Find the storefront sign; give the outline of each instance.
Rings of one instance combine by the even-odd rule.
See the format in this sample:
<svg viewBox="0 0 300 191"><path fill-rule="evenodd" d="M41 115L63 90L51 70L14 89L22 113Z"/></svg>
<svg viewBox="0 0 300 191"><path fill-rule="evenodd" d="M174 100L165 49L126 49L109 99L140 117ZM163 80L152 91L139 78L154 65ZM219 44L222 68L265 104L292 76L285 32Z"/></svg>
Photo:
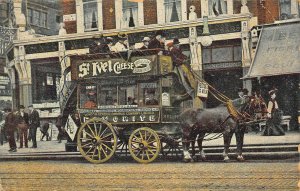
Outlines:
<svg viewBox="0 0 300 191"><path fill-rule="evenodd" d="M200 82L198 83L197 96L205 98L209 97L208 96L208 84L204 82Z"/></svg>
<svg viewBox="0 0 300 191"><path fill-rule="evenodd" d="M83 109L79 110L79 111L85 118L98 117L107 121L111 123L145 123L143 122L154 123L159 122L159 119L160 113L158 108L127 108L129 109L121 108L108 108L106 109L89 110Z"/></svg>
<svg viewBox="0 0 300 191"><path fill-rule="evenodd" d="M144 74L151 74L156 68L155 63L156 61L155 56L149 56L147 57L138 57L132 58L131 62L128 62L120 58L118 59L114 59L92 60L79 60L72 69L72 73L73 73L72 77L76 79L100 77L119 76L137 75Z"/></svg>
<svg viewBox="0 0 300 191"><path fill-rule="evenodd" d="M9 77L4 75L0 75L0 96L10 96L11 94L10 85L10 81Z"/></svg>
<svg viewBox="0 0 300 191"><path fill-rule="evenodd" d="M223 62L221 63L215 63L207 64L203 64L203 69L206 70L212 70L216 69L229 68L241 67L242 65L242 63L240 62Z"/></svg>

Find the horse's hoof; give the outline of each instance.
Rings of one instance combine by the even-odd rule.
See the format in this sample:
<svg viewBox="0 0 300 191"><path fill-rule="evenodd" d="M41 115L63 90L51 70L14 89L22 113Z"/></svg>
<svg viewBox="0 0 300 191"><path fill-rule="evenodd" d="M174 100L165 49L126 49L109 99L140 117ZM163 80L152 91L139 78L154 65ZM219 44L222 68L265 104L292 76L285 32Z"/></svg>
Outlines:
<svg viewBox="0 0 300 191"><path fill-rule="evenodd" d="M237 159L238 162L244 162L245 160L243 156L238 156Z"/></svg>
<svg viewBox="0 0 300 191"><path fill-rule="evenodd" d="M198 160L197 156L193 156L192 159L191 163L192 162L197 162Z"/></svg>
<svg viewBox="0 0 300 191"><path fill-rule="evenodd" d="M230 160L228 156L224 157L224 161L223 159L224 162L229 162Z"/></svg>
<svg viewBox="0 0 300 191"><path fill-rule="evenodd" d="M203 161L203 162L207 160L206 157L201 157L201 161Z"/></svg>
<svg viewBox="0 0 300 191"><path fill-rule="evenodd" d="M185 158L184 157L183 162L188 163L192 160L191 159L187 159Z"/></svg>

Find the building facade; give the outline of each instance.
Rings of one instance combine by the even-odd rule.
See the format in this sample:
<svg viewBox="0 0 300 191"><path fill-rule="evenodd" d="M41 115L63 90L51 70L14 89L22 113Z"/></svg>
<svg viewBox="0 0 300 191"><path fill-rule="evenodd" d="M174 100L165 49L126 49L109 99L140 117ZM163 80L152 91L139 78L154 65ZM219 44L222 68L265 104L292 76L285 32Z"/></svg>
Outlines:
<svg viewBox="0 0 300 191"><path fill-rule="evenodd" d="M270 20L279 18L285 12L279 8L280 0L276 0L277 4L268 4L269 1L225 0L146 0L142 1L130 0L60 0L63 16L63 22L58 35L38 37L29 34L28 22L34 24L32 20L34 13L27 6L27 23L19 23L18 39L14 43L14 48L7 54L9 71L15 88L14 98L16 101L15 105L22 104L26 106L30 104L40 104L57 106L60 80L65 68L71 64L68 55L89 53L88 47L93 41L94 35L110 36L115 39L119 33L127 34L129 43L132 47L138 45L145 36L153 37L158 30L163 30L166 35L166 42L172 41L174 38L178 38L185 54L189 57L191 67L209 83L230 98L236 98L238 89L244 87L252 89L251 80L240 80L248 72L252 59L250 43L250 31L252 27ZM16 6L21 8L15 11L16 18L25 18L21 1L16 1ZM203 27L207 20L210 34L208 39L203 37ZM207 107L213 107L220 103L210 97L205 103ZM289 17L295 16L293 11L287 12ZM270 14L270 7L274 8L275 12ZM296 0L292 0L289 2L297 2ZM40 18L46 17L40 14ZM45 21L38 23L43 25Z"/></svg>

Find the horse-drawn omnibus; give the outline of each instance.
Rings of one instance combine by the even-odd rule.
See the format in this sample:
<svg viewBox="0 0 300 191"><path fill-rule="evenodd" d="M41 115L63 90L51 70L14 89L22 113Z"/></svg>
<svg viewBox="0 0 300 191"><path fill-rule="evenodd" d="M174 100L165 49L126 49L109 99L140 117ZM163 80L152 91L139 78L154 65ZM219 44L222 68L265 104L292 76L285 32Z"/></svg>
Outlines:
<svg viewBox="0 0 300 191"><path fill-rule="evenodd" d="M240 124L244 123L246 118L250 119L250 115L246 117L238 111L246 102L236 101L234 106L229 98L221 94L211 86L210 91L218 100L223 101L224 105L217 108L208 110L198 109L183 112L181 103L185 100L193 98L187 92L185 87L180 83L178 75L174 71L171 56L157 55L159 50L146 50L146 52L140 51L129 53L75 55L70 57L72 66L65 70L65 77L70 74L72 81L68 83L65 81L65 86L62 90L61 103L64 118L68 118L66 123L72 135L69 141L75 143L83 157L93 163L103 163L110 159L116 152L129 151L133 159L141 163L148 163L154 161L159 155L163 146L169 150L178 149L178 140L182 138L184 157L189 158L188 149L190 142L194 143L198 134L199 149L206 133L218 132L223 134L225 142L225 153L228 153L232 133L236 133L236 137L240 137L240 143L237 139L240 154L242 147L244 134ZM200 155L203 156L203 150L200 150ZM249 98L247 104L251 105Z"/></svg>
<svg viewBox="0 0 300 191"><path fill-rule="evenodd" d="M69 118L67 122L74 121L72 125L77 124L78 128L74 141L77 141L77 145L84 158L93 163L101 163L110 159L118 148L124 150L127 145L131 156L137 161L143 163L151 162L156 159L160 152L162 143L168 136L181 134L179 126L178 117L181 111L181 102L190 96L180 95L182 90L178 85L175 86L174 81L175 76L171 75L173 70L172 61L170 56L157 55L158 50L147 50L147 55L141 51L132 53L128 60L128 55L122 54L112 54L108 55L100 54L71 56L71 77L73 85L74 92L71 99L64 110L64 116L74 116L75 113L79 114L80 122Z"/></svg>

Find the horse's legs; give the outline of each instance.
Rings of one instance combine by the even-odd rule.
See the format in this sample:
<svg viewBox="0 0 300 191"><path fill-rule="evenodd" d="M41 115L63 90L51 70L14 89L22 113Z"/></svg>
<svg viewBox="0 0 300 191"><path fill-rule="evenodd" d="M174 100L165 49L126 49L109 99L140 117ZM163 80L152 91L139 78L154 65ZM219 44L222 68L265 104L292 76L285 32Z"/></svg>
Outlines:
<svg viewBox="0 0 300 191"><path fill-rule="evenodd" d="M186 127L183 127L182 146L183 144L183 153L184 159L182 159L186 162L191 161L192 159L189 153L189 147L190 143L191 131L189 126L184 126Z"/></svg>
<svg viewBox="0 0 300 191"><path fill-rule="evenodd" d="M231 130L232 131L227 132L229 131L225 131L223 134L224 144L224 154L223 152L224 161L229 161L228 152L229 154L229 149L231 141L231 139L233 135L233 131Z"/></svg>
<svg viewBox="0 0 300 191"><path fill-rule="evenodd" d="M245 126L240 126L239 128L238 126L235 132L237 147L237 160L240 161L244 161L244 159L242 155L242 151L244 140Z"/></svg>
<svg viewBox="0 0 300 191"><path fill-rule="evenodd" d="M201 160L205 161L203 160L206 160L206 157L204 152L203 149L202 145L205 134L205 132L200 132L198 136L197 143L198 143L199 151L201 159Z"/></svg>

